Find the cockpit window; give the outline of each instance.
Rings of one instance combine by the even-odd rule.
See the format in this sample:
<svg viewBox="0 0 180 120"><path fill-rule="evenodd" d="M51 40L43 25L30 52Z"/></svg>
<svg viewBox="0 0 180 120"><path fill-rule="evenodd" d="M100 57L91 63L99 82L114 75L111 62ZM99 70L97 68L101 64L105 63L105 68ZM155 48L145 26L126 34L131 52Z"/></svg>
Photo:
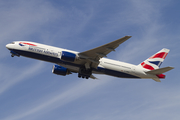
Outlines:
<svg viewBox="0 0 180 120"><path fill-rule="evenodd" d="M15 42L10 43L13 44L15 44Z"/></svg>

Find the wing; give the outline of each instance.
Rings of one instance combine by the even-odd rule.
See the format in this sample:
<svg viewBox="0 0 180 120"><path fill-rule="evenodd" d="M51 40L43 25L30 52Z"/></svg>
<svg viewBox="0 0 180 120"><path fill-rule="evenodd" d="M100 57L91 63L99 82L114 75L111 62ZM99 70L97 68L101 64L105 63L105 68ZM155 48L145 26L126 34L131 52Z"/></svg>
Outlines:
<svg viewBox="0 0 180 120"><path fill-rule="evenodd" d="M130 38L132 37L130 36L126 36L124 37L109 43L93 49L83 52L82 52L78 54L80 58L85 59L87 59L88 62L87 63L85 66L87 67L85 68L89 68L90 66L94 68L98 68L97 67L99 63L100 58L105 57L107 57L107 53L108 55L111 51L115 51L116 48L121 44Z"/></svg>

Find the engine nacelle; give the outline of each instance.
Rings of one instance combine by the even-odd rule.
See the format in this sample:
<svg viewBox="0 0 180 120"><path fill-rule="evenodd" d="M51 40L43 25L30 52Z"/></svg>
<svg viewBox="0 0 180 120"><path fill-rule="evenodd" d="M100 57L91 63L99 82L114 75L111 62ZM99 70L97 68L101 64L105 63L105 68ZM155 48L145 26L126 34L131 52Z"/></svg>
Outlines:
<svg viewBox="0 0 180 120"><path fill-rule="evenodd" d="M70 72L67 68L57 65L53 65L52 73L59 75L61 75L65 76L69 74L70 74Z"/></svg>
<svg viewBox="0 0 180 120"><path fill-rule="evenodd" d="M13 55L11 55L12 57L17 56L19 57L21 55L17 53L12 50L9 52Z"/></svg>
<svg viewBox="0 0 180 120"><path fill-rule="evenodd" d="M76 54L65 51L62 51L61 54L61 58L60 59L65 61L74 62L76 58Z"/></svg>

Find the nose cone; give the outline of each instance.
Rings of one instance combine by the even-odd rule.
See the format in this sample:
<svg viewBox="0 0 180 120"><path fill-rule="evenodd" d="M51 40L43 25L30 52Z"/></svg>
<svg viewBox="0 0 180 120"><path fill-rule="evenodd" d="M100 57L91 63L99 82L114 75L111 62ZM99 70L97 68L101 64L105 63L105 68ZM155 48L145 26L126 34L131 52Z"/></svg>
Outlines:
<svg viewBox="0 0 180 120"><path fill-rule="evenodd" d="M10 43L11 44L7 44L6 46L7 50L8 48L9 50L14 48L15 47L14 44Z"/></svg>
<svg viewBox="0 0 180 120"><path fill-rule="evenodd" d="M8 43L6 46L7 49L10 49L10 45Z"/></svg>

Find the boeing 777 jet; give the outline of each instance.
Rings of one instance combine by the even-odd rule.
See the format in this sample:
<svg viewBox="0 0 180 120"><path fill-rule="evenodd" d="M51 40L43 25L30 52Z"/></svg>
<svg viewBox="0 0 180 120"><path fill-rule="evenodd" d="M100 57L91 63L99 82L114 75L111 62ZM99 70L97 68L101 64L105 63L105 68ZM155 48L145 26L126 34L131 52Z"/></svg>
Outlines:
<svg viewBox="0 0 180 120"><path fill-rule="evenodd" d="M117 77L124 78L133 78L148 79L152 79L158 82L162 82L159 80L165 78L165 77L164 73L174 68L172 67L168 67L160 68L160 66L166 57L169 51L169 49L164 48L149 58L138 65L135 65L110 59L107 58L107 56L110 52L115 51L116 48L121 44L130 38L132 37L130 36L126 36L124 37L119 39L101 46L97 47L93 49L82 52L78 52L61 48L51 46L33 42L25 41L16 41L6 45L6 48L9 49L12 57L17 56L22 56L49 62L54 63L52 71L55 74L65 76L74 73L78 73L78 77L80 78L84 78L88 79L89 78L96 79L96 77L92 74L104 74Z"/></svg>

